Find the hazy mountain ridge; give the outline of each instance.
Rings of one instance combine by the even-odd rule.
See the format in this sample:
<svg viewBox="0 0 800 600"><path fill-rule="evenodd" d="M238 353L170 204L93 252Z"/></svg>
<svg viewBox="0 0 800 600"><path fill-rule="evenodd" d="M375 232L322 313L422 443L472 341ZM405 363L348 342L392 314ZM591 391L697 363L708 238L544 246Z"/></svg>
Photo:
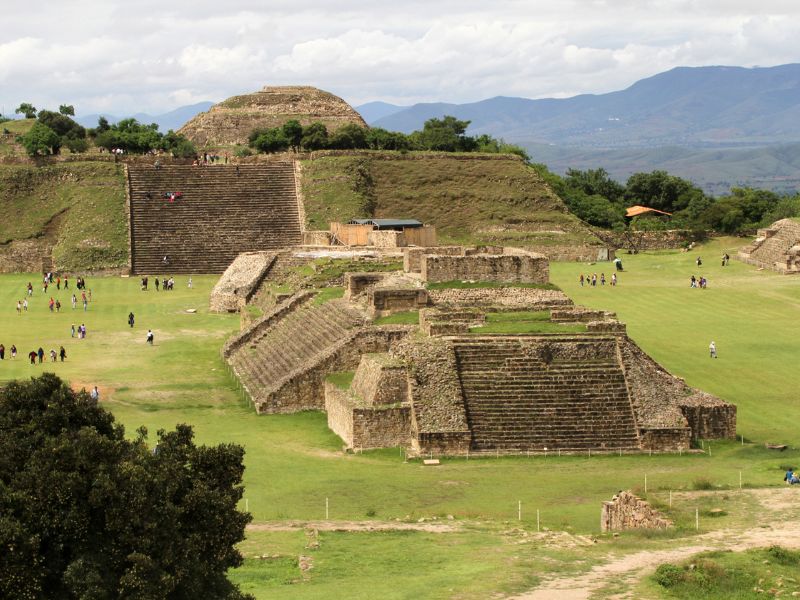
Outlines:
<svg viewBox="0 0 800 600"><path fill-rule="evenodd" d="M207 111L215 103L209 102L202 102L191 105L183 106L162 114L152 115L145 113L139 113L122 117L106 114L93 114L76 116L75 120L85 127L95 127L100 116L104 116L112 125L126 118L134 118L141 123L147 124L158 123L160 132L165 132L170 129L177 130L184 124L192 118L201 112Z"/></svg>

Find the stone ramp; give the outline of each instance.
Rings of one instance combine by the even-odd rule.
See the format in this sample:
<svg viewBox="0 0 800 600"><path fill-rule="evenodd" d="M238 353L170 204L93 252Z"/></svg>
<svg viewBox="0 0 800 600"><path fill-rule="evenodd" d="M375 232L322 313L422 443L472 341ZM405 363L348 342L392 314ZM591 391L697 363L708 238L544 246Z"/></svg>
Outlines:
<svg viewBox="0 0 800 600"><path fill-rule="evenodd" d="M315 305L313 301L297 304L296 308L286 312L231 353L228 360L243 384L249 392L259 412L293 412L299 410L322 407L324 400L323 396L311 398L315 394L309 394L309 401L304 404L283 405L278 397L280 390L294 378L317 365L344 343L365 323L365 317L360 311L342 300L333 300L321 305Z"/></svg>
<svg viewBox="0 0 800 600"><path fill-rule="evenodd" d="M472 434L472 449L476 451L532 450L639 450L641 445L624 372L618 358L616 338L577 339L553 338L545 342L526 340L522 338L485 336L477 339L459 338L453 341L467 416ZM578 356L570 357L571 348L577 348Z"/></svg>
<svg viewBox="0 0 800 600"><path fill-rule="evenodd" d="M289 247L301 243L301 232L293 164L289 162L274 162L265 164L212 166L165 165L158 170L151 165L131 165L128 169L130 205L131 255L132 272L144 274L203 273L222 273L239 253ZM183 197L171 202L163 195L169 192L181 192ZM166 254L169 263L162 263Z"/></svg>

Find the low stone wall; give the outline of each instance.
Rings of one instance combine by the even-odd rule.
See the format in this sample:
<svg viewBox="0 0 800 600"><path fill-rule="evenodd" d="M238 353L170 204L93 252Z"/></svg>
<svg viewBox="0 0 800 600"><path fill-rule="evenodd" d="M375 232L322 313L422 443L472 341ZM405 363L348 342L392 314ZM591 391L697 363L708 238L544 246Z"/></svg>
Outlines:
<svg viewBox="0 0 800 600"><path fill-rule="evenodd" d="M435 290L429 290L429 296L432 303L436 306L459 306L492 307L502 308L508 310L544 310L559 307L569 307L573 305L572 300L559 290L550 290L534 288L509 287L507 288L485 288L463 289L458 288Z"/></svg>
<svg viewBox="0 0 800 600"><path fill-rule="evenodd" d="M324 384L324 393L325 403L324 408L327 415L327 423L329 428L344 441L346 448L353 448L353 428L352 407L350 402L348 402L348 390L341 388L327 380Z"/></svg>
<svg viewBox="0 0 800 600"><path fill-rule="evenodd" d="M421 330L429 336L456 335L461 335L469 333L469 327L482 325L486 320L486 314L477 310L452 310L424 309L420 311L419 323Z"/></svg>
<svg viewBox="0 0 800 600"><path fill-rule="evenodd" d="M379 272L355 272L353 273L345 273L344 278L345 292L344 297L349 300L365 291L369 288L384 280L390 274Z"/></svg>
<svg viewBox="0 0 800 600"><path fill-rule="evenodd" d="M527 250L541 254L547 257L549 261L570 262L592 262L609 260L613 260L615 255L613 249L604 246L590 245L579 246L569 245L562 246L558 245L531 245L526 247Z"/></svg>
<svg viewBox="0 0 800 600"><path fill-rule="evenodd" d="M639 431L642 449L664 452L670 452L685 451L690 448L691 438L691 429L688 427L676 427L674 428L640 428Z"/></svg>
<svg viewBox="0 0 800 600"><path fill-rule="evenodd" d="M434 248L421 247L409 248L404 248L404 271L407 273L420 273L422 257L427 254L433 254L449 256L463 256L465 251L463 247L459 246L439 246Z"/></svg>
<svg viewBox="0 0 800 600"><path fill-rule="evenodd" d="M408 391L407 372L405 367L401 362L391 358L387 355L373 354L366 354L362 356L351 386L353 393L357 395L368 405L382 405L402 403L408 401Z"/></svg>
<svg viewBox="0 0 800 600"><path fill-rule="evenodd" d="M328 427L343 439L347 448L358 450L393 447L401 446L406 447L411 444L411 419L410 406L385 406L363 407L355 405L353 397L348 391L340 388L329 382L325 382L325 408L328 420Z"/></svg>
<svg viewBox="0 0 800 600"><path fill-rule="evenodd" d="M528 255L485 255L461 256L423 255L421 262L421 275L423 280L429 282L462 281L485 281L503 283L535 283L544 284L549 282L549 267L547 257L529 253Z"/></svg>
<svg viewBox="0 0 800 600"><path fill-rule="evenodd" d="M626 331L626 324L615 320L607 320L605 321L592 321L587 323L586 326L588 332L597 333L620 333L624 334Z"/></svg>
<svg viewBox="0 0 800 600"><path fill-rule="evenodd" d="M580 322L603 321L616 318L616 313L602 310L596 310L583 307L572 307L574 308L555 309L551 311L550 320L556 322Z"/></svg>
<svg viewBox="0 0 800 600"><path fill-rule="evenodd" d="M674 249L683 247L695 240L692 232L688 230L667 230L665 231L645 231L623 232L601 231L597 233L603 240L620 249L635 249L639 251Z"/></svg>
<svg viewBox="0 0 800 600"><path fill-rule="evenodd" d="M429 454L438 455L464 455L468 454L472 439L471 431L467 430L452 432L420 432L415 435L412 429L412 450L415 454L424 456Z"/></svg>
<svg viewBox="0 0 800 600"><path fill-rule="evenodd" d="M601 511L601 532L614 531L637 528L656 529L664 529L673 526L673 522L651 507L649 503L639 498L629 491L622 491L613 497L611 501L604 502Z"/></svg>
<svg viewBox="0 0 800 600"><path fill-rule="evenodd" d="M263 279L265 275L275 262L277 254L268 252L241 253L228 267L212 290L210 297L210 311L215 312L235 312L245 305Z"/></svg>
<svg viewBox="0 0 800 600"><path fill-rule="evenodd" d="M368 245L371 246L381 248L394 248L406 246L406 241L405 236L402 231L384 230L374 230L369 232L368 237Z"/></svg>
<svg viewBox="0 0 800 600"><path fill-rule="evenodd" d="M708 394L698 393L688 398L680 404L680 408L691 429L691 434L694 439L736 439L736 427L737 409L735 405L726 403Z"/></svg>
<svg viewBox="0 0 800 600"><path fill-rule="evenodd" d="M370 299L370 307L376 315L383 316L396 312L416 310L428 305L428 293L426 289L422 288L375 288L369 293Z"/></svg>

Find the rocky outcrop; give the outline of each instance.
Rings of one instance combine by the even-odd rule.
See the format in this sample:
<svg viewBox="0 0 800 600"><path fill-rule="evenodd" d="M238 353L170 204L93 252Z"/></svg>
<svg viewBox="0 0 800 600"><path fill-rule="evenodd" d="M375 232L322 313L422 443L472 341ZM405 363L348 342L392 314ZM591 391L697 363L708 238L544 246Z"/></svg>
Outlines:
<svg viewBox="0 0 800 600"><path fill-rule="evenodd" d="M331 133L346 124L353 124L363 127L368 127L361 116L342 99L328 92L309 86L268 86L256 92L231 97L192 119L181 128L180 132L195 143L199 148L240 144L247 145L249 135L254 129L279 127L289 120L295 119L305 126L315 122L323 122Z"/></svg>

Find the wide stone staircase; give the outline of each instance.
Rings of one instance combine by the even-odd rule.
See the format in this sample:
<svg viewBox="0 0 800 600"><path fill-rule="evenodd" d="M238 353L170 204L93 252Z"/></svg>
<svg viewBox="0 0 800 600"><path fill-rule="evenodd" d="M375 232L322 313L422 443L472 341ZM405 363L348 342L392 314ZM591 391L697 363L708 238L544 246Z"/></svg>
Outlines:
<svg viewBox="0 0 800 600"><path fill-rule="evenodd" d="M574 360L557 359L545 362L525 351L525 343L516 338L487 337L473 340L457 339L454 345L467 416L472 433L472 448L476 451L501 450L639 450L640 446L634 414L623 371L618 359L602 351L597 358ZM611 337L602 341L615 343ZM558 340L570 343L569 337ZM585 347L586 337L580 340Z"/></svg>
<svg viewBox="0 0 800 600"><path fill-rule="evenodd" d="M299 244L302 236L292 162L276 162L265 164L204 166L167 165L156 170L152 165L131 165L128 169L130 204L131 250L132 272L142 274L205 273L222 273L239 253L288 247ZM171 202L163 194L179 191L183 196Z"/></svg>
<svg viewBox="0 0 800 600"><path fill-rule="evenodd" d="M343 300L332 300L321 305L308 301L298 305L296 309L286 312L278 319L272 321L269 326L232 352L227 359L261 412L287 412L309 408L321 408L322 398L314 398L305 403L293 401L293 405L282 405L280 400L270 399L295 377L317 365L348 340L352 333L365 323L365 315ZM270 402L269 406L261 406L262 402Z"/></svg>

